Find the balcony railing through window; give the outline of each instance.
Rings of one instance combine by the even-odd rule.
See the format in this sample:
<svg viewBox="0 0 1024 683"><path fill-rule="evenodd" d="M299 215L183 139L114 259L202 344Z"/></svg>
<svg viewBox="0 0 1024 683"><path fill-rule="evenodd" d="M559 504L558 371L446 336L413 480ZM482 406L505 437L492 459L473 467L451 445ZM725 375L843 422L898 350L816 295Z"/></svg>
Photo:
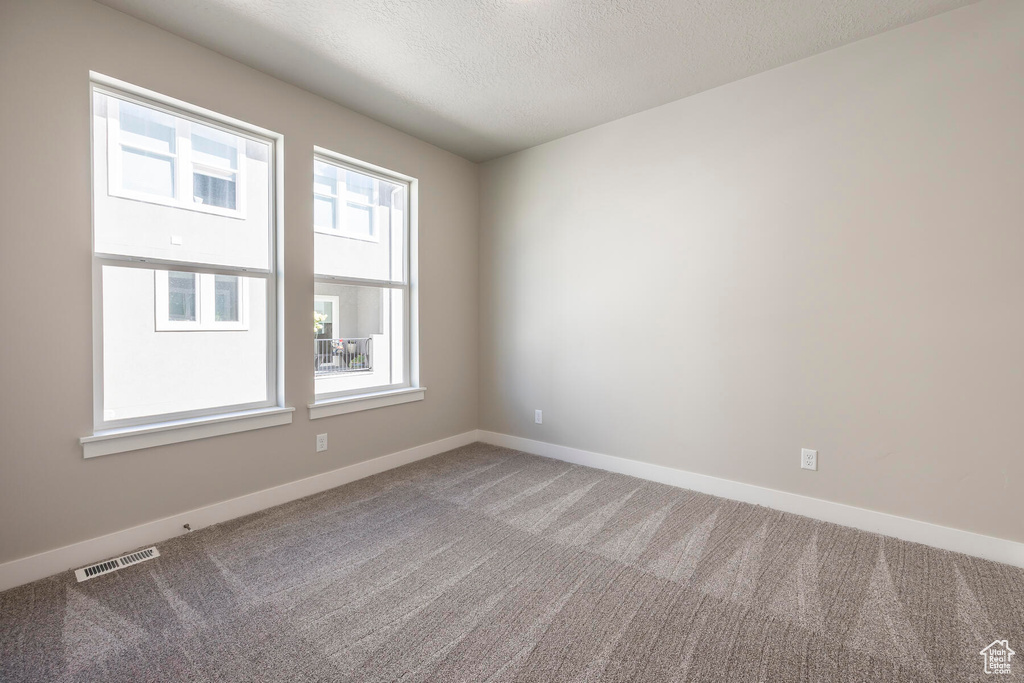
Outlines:
<svg viewBox="0 0 1024 683"><path fill-rule="evenodd" d="M315 339L314 362L315 373L317 377L335 374L372 371L373 367L372 338L320 338Z"/></svg>

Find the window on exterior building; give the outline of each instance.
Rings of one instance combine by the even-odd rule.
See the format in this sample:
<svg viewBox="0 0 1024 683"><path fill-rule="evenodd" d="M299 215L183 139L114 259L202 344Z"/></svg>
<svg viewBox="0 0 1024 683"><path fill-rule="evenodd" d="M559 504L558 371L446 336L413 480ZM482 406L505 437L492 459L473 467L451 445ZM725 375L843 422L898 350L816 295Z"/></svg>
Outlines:
<svg viewBox="0 0 1024 683"><path fill-rule="evenodd" d="M236 276L215 275L215 321L220 322L238 322L240 305L240 278Z"/></svg>
<svg viewBox="0 0 1024 683"><path fill-rule="evenodd" d="M197 124L192 124L191 146L193 169L193 200L202 205L234 210L237 208L239 140L230 134Z"/></svg>
<svg viewBox="0 0 1024 683"><path fill-rule="evenodd" d="M129 102L118 102L117 107L117 119L110 119L113 124L116 120L117 130L112 139L117 140L111 167L119 169L120 188L128 193L164 198L174 198L177 155L176 134L174 116Z"/></svg>
<svg viewBox="0 0 1024 683"><path fill-rule="evenodd" d="M381 191L389 192L389 183L378 178L343 168L324 161L314 160L314 227L318 231L350 238L372 241L380 241L379 223L388 219L381 216L381 209L390 199L381 197Z"/></svg>
<svg viewBox="0 0 1024 683"><path fill-rule="evenodd" d="M276 303L276 232L273 207L275 140L243 125L196 113L186 105L162 103L101 83L93 83L93 214L97 336L95 418L97 432L278 406Z"/></svg>
<svg viewBox="0 0 1024 683"><path fill-rule="evenodd" d="M179 322L197 322L197 276L192 273L167 272L168 321Z"/></svg>
<svg viewBox="0 0 1024 683"><path fill-rule="evenodd" d="M317 401L392 390L414 386L410 367L415 351L410 333L411 307L409 265L411 179L381 171L323 152L314 157L314 221L315 239L314 262L315 279L313 309L314 325L313 366Z"/></svg>
<svg viewBox="0 0 1024 683"><path fill-rule="evenodd" d="M230 132L201 122L192 117L177 116L164 110L109 95L103 103L106 125L105 140L108 151L108 190L111 195L140 201L157 203L242 219L245 215L244 181L248 141Z"/></svg>
<svg viewBox="0 0 1024 683"><path fill-rule="evenodd" d="M214 274L156 270L153 285L155 318L154 329L158 332L199 331L245 331L249 329L249 291L252 278Z"/></svg>

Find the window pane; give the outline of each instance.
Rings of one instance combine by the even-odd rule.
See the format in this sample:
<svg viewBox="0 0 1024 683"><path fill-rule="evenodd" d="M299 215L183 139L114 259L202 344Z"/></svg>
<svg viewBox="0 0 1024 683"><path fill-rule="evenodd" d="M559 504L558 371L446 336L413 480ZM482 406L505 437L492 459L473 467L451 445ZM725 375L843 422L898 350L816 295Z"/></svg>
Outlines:
<svg viewBox="0 0 1024 683"><path fill-rule="evenodd" d="M193 163L225 169L237 170L238 147L244 144L244 140L238 136L197 123L192 122L191 126L192 132L191 139Z"/></svg>
<svg viewBox="0 0 1024 683"><path fill-rule="evenodd" d="M150 108L126 101L119 101L121 140L122 144L134 146L158 153L171 154L175 152L175 121L173 116Z"/></svg>
<svg viewBox="0 0 1024 683"><path fill-rule="evenodd" d="M236 210L236 180L234 175L224 177L213 175L205 175L199 170L195 170L193 177L193 191L194 199L197 203Z"/></svg>
<svg viewBox="0 0 1024 683"><path fill-rule="evenodd" d="M197 299L196 282L198 278L192 273L169 272L168 277L168 319L174 321L197 321L197 309L196 305Z"/></svg>
<svg viewBox="0 0 1024 683"><path fill-rule="evenodd" d="M403 383L405 378L405 321L404 291L399 289L315 283L314 311L323 314L329 311L332 315L329 328L324 324L316 335L313 352L316 392L318 396Z"/></svg>
<svg viewBox="0 0 1024 683"><path fill-rule="evenodd" d="M264 279L245 278L248 290L249 328L241 331L156 331L157 314L155 290L159 280L153 270L115 266L102 266L103 305L103 413L106 420L119 420L222 407L260 403L267 400L267 293ZM168 288L192 293L186 280L195 276L189 273L168 273Z"/></svg>
<svg viewBox="0 0 1024 683"><path fill-rule="evenodd" d="M338 168L319 161L314 161L314 193L326 195L337 195L337 186Z"/></svg>
<svg viewBox="0 0 1024 683"><path fill-rule="evenodd" d="M315 234L314 271L321 275L401 282L405 282L405 246L407 188L405 184L386 181L317 160L314 164L314 178L316 190L314 197L314 226L324 228L337 222L338 231L332 234L320 233ZM331 174L340 174L345 179L343 195L335 202L321 196L320 192L327 192Z"/></svg>
<svg viewBox="0 0 1024 683"><path fill-rule="evenodd" d="M232 172L238 167L238 149L245 141L237 136L197 123L191 123L192 133L191 137L193 172L193 198L197 203L235 210L236 206L236 174Z"/></svg>
<svg viewBox="0 0 1024 683"><path fill-rule="evenodd" d="M406 282L407 274L405 268L406 259L405 248L405 239L407 227L406 209L407 203L407 186L403 185L381 182L381 196L382 206L388 207L386 213L387 221L381 228L381 240L388 239L390 246L390 266L391 280Z"/></svg>
<svg viewBox="0 0 1024 683"><path fill-rule="evenodd" d="M372 203L374 199L374 188L377 181L372 177L349 170L346 174L346 188L352 199L357 199L365 203Z"/></svg>
<svg viewBox="0 0 1024 683"><path fill-rule="evenodd" d="M93 168L95 249L97 253L264 270L271 270L272 145L266 141L256 140L195 121L192 117L180 117L97 92L93 109ZM219 215L206 207L240 211L240 215ZM119 126L111 125L110 116L118 116ZM184 180L176 184L176 174ZM150 194L154 201L145 201ZM131 199L124 196L130 190Z"/></svg>
<svg viewBox="0 0 1024 683"><path fill-rule="evenodd" d="M335 200L331 198L319 196L314 196L314 227L322 229L329 229L333 230L335 227Z"/></svg>
<svg viewBox="0 0 1024 683"><path fill-rule="evenodd" d="M373 207L365 206L349 203L347 207L348 215L346 226L346 231L353 234L364 235L368 237L373 235Z"/></svg>
<svg viewBox="0 0 1024 683"><path fill-rule="evenodd" d="M215 275L215 321L239 321L239 288L240 284L239 277Z"/></svg>
<svg viewBox="0 0 1024 683"><path fill-rule="evenodd" d="M122 179L124 189L164 197L174 198L174 162L172 158L130 148L122 148Z"/></svg>

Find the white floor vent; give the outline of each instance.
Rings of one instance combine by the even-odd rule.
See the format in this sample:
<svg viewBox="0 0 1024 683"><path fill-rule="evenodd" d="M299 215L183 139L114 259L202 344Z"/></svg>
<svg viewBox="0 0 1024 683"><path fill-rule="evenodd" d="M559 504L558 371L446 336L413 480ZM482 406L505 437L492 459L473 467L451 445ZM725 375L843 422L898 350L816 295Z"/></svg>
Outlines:
<svg viewBox="0 0 1024 683"><path fill-rule="evenodd" d="M125 567L159 557L159 552L155 546L119 557L93 564L75 571L78 583L104 574L113 572Z"/></svg>

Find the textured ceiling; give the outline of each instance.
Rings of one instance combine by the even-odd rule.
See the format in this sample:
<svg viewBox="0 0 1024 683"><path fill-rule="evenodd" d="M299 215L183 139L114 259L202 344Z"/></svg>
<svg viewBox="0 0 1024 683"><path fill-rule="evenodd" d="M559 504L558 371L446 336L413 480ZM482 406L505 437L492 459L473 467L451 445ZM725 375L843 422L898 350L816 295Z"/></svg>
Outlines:
<svg viewBox="0 0 1024 683"><path fill-rule="evenodd" d="M969 0L180 0L100 0L106 4L475 161L490 159L689 95L973 2Z"/></svg>

